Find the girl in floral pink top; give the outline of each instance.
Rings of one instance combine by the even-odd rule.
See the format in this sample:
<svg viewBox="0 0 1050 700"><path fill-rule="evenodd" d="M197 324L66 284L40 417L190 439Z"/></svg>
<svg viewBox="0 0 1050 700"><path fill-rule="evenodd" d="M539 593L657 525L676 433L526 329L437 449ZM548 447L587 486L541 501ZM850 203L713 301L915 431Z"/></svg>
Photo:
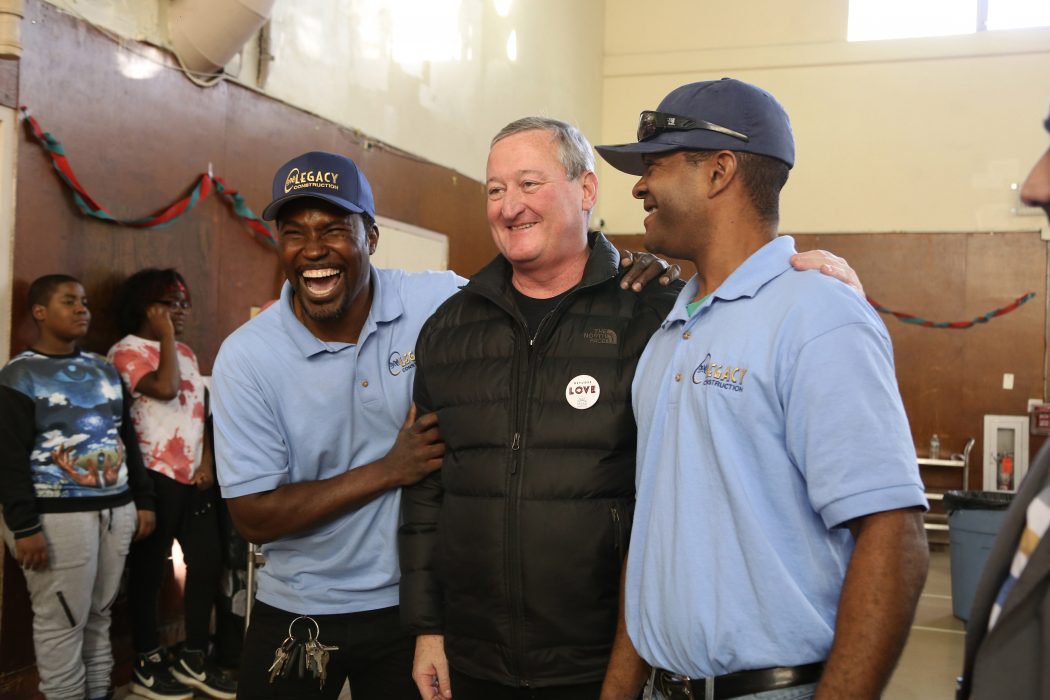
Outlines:
<svg viewBox="0 0 1050 700"><path fill-rule="evenodd" d="M134 643L138 657L131 689L146 697L191 698L191 686L215 698L235 698L235 684L225 678L206 657L212 605L218 591L221 568L221 552L214 491L214 464L205 422L205 388L193 350L175 339L182 333L192 302L184 279L175 269L149 269L137 272L124 282L118 298L119 322L125 336L110 349L109 356L134 396L130 412L144 461L156 489L156 530L152 536L133 545L128 560L131 575L129 589ZM157 620L157 599L173 542L177 537L187 566L184 596L186 640L177 663L169 668L160 647Z"/></svg>

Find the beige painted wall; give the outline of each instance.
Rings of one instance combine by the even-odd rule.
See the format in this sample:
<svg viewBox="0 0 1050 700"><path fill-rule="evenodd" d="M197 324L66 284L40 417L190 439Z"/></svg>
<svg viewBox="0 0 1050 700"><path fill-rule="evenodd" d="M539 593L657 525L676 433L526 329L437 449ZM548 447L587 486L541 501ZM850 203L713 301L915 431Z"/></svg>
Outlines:
<svg viewBox="0 0 1050 700"><path fill-rule="evenodd" d="M420 2L360 0L341 0L329 3L278 2L274 18L276 59L266 91L341 123L349 124L400 147L483 180L489 138L506 123L521 116L540 113L573 121L590 133L599 133L600 109L603 0L513 0L507 18L497 15L492 0L461 0L459 17L451 22L441 19L443 0L424 0ZM461 57L421 64L411 58L420 46L434 41L434 51L455 50ZM508 60L505 47L511 32L516 32L518 59ZM414 6L420 14L392 11L393 7ZM306 8L327 5L327 14ZM442 40L460 36L460 41L443 44Z"/></svg>
<svg viewBox="0 0 1050 700"><path fill-rule="evenodd" d="M682 83L731 76L757 83L779 97L792 117L799 156L783 198L782 230L804 232L1034 230L1046 225L1041 216L1013 214L1017 201L1010 183L1019 182L1048 142L1042 123L1050 103L1050 29L987 33L979 35L847 44L846 40L846 0L757 0L746 3L683 2L647 5L644 12L628 0L607 0L601 143L632 141L638 111L654 108L666 93ZM599 172L603 184L601 215L611 233L640 233L642 210L628 193L635 179L602 165Z"/></svg>
<svg viewBox="0 0 1050 700"><path fill-rule="evenodd" d="M575 122L597 143L632 140L636 115L681 83L730 75L760 84L782 99L795 124L799 156L784 198L782 229L805 232L1031 230L1043 225L1039 216L1015 216L1016 194L1011 189L1047 142L1041 123L1050 99L1050 29L850 44L846 42L847 0L751 0L747 3L679 2L639 4L626 0L511 0L508 17L497 14L494 0L277 0L272 25L274 61L263 89L274 96L417 155L482 180L489 137L507 121L526 114L543 113ZM167 0L50 0L122 35L164 44ZM597 216L611 233L639 233L642 209L628 196L633 179L601 165L602 192ZM244 83L255 86L255 51L249 46L242 65L230 64ZM511 30L517 34L518 60L508 60L505 47ZM420 48L445 58L418 61ZM445 6L459 10L430 15Z"/></svg>
<svg viewBox="0 0 1050 700"><path fill-rule="evenodd" d="M265 85L256 86L255 46L246 49L243 64L236 59L226 69L237 74L239 80L286 102L358 130L365 135L482 180L489 139L508 121L531 114L553 115L577 124L589 134L600 133L604 1L600 0L503 0L502 4L492 0L277 0L271 20L273 61ZM166 46L166 0L47 0L121 35ZM516 34L517 59L508 59L506 47L512 31ZM497 3L510 6L505 18L496 12Z"/></svg>
<svg viewBox="0 0 1050 700"><path fill-rule="evenodd" d="M163 44L166 35L163 26L166 16L163 12L168 0L44 0L70 13L81 17L90 22L122 37L159 44Z"/></svg>

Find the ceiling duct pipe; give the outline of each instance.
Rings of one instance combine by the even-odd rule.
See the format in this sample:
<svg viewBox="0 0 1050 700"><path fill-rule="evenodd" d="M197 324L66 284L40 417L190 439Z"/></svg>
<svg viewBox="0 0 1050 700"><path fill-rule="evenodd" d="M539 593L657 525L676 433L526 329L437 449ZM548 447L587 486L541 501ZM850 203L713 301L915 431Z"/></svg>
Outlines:
<svg viewBox="0 0 1050 700"><path fill-rule="evenodd" d="M20 25L24 15L23 8L23 0L0 0L0 59L20 59L22 52L22 47L20 39Z"/></svg>
<svg viewBox="0 0 1050 700"><path fill-rule="evenodd" d="M168 12L169 35L173 49L180 63L190 76L206 77L218 73L230 61L269 18L276 0L172 0Z"/></svg>

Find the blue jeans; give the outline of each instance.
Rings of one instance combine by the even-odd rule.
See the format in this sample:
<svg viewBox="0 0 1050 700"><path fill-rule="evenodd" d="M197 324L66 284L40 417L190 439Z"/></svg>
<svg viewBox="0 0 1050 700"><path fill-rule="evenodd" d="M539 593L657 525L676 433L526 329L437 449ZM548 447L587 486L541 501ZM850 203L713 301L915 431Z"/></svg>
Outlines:
<svg viewBox="0 0 1050 700"><path fill-rule="evenodd" d="M783 689L768 691L745 696L741 696L739 700L809 700L814 697L817 685L816 683L812 683Z"/></svg>

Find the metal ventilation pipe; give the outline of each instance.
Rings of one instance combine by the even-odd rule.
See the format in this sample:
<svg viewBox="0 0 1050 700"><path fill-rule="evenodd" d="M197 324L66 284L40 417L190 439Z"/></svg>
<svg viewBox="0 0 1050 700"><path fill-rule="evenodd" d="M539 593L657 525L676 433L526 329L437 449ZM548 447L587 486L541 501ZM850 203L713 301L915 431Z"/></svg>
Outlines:
<svg viewBox="0 0 1050 700"><path fill-rule="evenodd" d="M182 66L192 74L207 76L217 73L230 61L251 37L269 18L276 0L172 0L168 12L169 35L173 49Z"/></svg>
<svg viewBox="0 0 1050 700"><path fill-rule="evenodd" d="M20 59L22 52L22 47L20 39L20 24L24 16L23 9L23 0L0 0L0 59Z"/></svg>

